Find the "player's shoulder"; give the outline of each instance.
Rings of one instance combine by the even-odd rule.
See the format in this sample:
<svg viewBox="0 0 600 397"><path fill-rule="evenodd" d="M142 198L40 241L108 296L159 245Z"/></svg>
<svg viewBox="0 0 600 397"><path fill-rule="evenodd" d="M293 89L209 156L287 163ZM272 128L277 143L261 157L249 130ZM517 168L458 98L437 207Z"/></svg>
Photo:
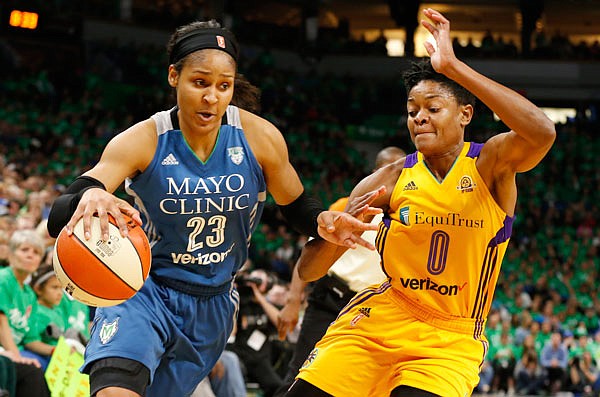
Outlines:
<svg viewBox="0 0 600 397"><path fill-rule="evenodd" d="M404 167L405 161L405 157L400 158L400 159L381 167L360 181L353 192L356 195L364 194L377 189L383 185L387 187L387 193L382 197L387 198L392 191Z"/></svg>
<svg viewBox="0 0 600 397"><path fill-rule="evenodd" d="M128 150L133 147L140 149L143 148L155 148L158 139L157 128L154 120L150 118L139 122L129 127L112 138L109 143L109 147L118 147L125 148Z"/></svg>
<svg viewBox="0 0 600 397"><path fill-rule="evenodd" d="M137 172L145 169L152 159L158 143L158 135L156 125L152 119L146 119L131 126L118 134L110 140L103 153L103 158L109 158L125 167L130 167Z"/></svg>
<svg viewBox="0 0 600 397"><path fill-rule="evenodd" d="M403 167L405 166L407 159L408 155L406 156L404 156L385 166L383 167L389 166L392 170L405 168Z"/></svg>
<svg viewBox="0 0 600 397"><path fill-rule="evenodd" d="M253 113L240 109L240 118L244 135L257 159L259 163L275 161L283 157L276 155L286 153L285 157L287 157L287 147L283 136L279 129L269 121Z"/></svg>
<svg viewBox="0 0 600 397"><path fill-rule="evenodd" d="M240 118L243 130L247 134L264 134L268 135L275 134L280 134L280 133L276 126L266 119L253 113L240 108L239 111Z"/></svg>
<svg viewBox="0 0 600 397"><path fill-rule="evenodd" d="M378 169L376 172L381 174L385 176L398 176L402 171L407 163L407 157L409 156L404 156Z"/></svg>
<svg viewBox="0 0 600 397"><path fill-rule="evenodd" d="M366 177L363 181L368 181L369 185L393 184L400 175L404 167L405 163L406 157L402 157L388 164L381 167Z"/></svg>

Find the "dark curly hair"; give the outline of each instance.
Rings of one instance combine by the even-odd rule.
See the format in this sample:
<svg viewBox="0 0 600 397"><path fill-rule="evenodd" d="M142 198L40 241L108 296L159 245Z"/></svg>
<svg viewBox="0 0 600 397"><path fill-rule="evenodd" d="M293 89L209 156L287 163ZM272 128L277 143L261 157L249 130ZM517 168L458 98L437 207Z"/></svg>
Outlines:
<svg viewBox="0 0 600 397"><path fill-rule="evenodd" d="M412 62L410 67L403 72L402 76L407 94L412 90L412 88L422 81L428 80L437 82L448 88L459 104L464 105L469 104L475 107L476 98L472 93L454 81L442 74L435 71L431 63L429 58L423 58L416 62Z"/></svg>

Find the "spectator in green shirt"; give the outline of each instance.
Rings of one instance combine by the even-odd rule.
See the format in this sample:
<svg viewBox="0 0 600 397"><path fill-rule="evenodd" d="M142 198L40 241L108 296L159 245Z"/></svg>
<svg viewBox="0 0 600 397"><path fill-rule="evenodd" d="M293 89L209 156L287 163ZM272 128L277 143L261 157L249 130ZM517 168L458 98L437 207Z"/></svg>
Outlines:
<svg viewBox="0 0 600 397"><path fill-rule="evenodd" d="M38 306L37 316L35 320L37 328L42 342L56 346L60 335L64 333L65 329L64 319L56 308L60 302L63 294L61 285L54 273L52 267L48 265L43 265L33 275L30 284L37 296Z"/></svg>
<svg viewBox="0 0 600 397"><path fill-rule="evenodd" d="M503 390L505 392L514 393L515 385L514 373L516 362L516 357L520 357L520 352L514 344L508 331L504 330L500 335L500 339L498 344L494 346L490 344L490 352L491 360L494 371L493 391Z"/></svg>
<svg viewBox="0 0 600 397"><path fill-rule="evenodd" d="M0 270L0 312L6 313L12 334L12 344L9 340L4 342L4 347L16 355L38 359L43 368L48 365L44 357L52 355L53 347L41 341L39 336L36 332L36 325L34 321L38 312L37 296L31 287L25 282L38 268L41 262L45 247L42 238L34 230L16 230L11 237L9 245L10 250L9 259L9 266Z"/></svg>
<svg viewBox="0 0 600 397"><path fill-rule="evenodd" d="M10 326L6 314L0 311L0 392L8 393L9 397L50 397L50 392L44 377L44 373L38 361L34 359L21 356L20 352L16 347L13 340Z"/></svg>
<svg viewBox="0 0 600 397"><path fill-rule="evenodd" d="M91 320L90 307L76 300L69 295L63 292L63 296L57 308L61 313L64 319L67 329L72 329L73 331L78 333L78 338L82 339L85 342L81 342L85 345L90 336L89 331L90 333Z"/></svg>
<svg viewBox="0 0 600 397"><path fill-rule="evenodd" d="M570 391L574 392L575 395L587 397L590 396L597 396L598 389L600 388L600 372L596 366L590 352L586 350L581 356L574 357L570 363L569 368Z"/></svg>
<svg viewBox="0 0 600 397"><path fill-rule="evenodd" d="M64 299L68 299L63 292L61 284L57 278L51 265L44 265L35 272L31 280L31 284L38 298L38 308L37 315L35 319L36 326L42 342L54 346L56 346L60 337L63 336L69 345L75 348L82 353L87 339L85 335L89 335L87 325L89 321L89 312L87 315L83 310L79 313L71 313L72 307L77 307L69 301L67 305L61 305Z"/></svg>
<svg viewBox="0 0 600 397"><path fill-rule="evenodd" d="M574 346L569 349L569 358L570 360L576 357L581 358L586 351L591 352L591 347L589 343L589 339L587 334L582 335L578 335L577 340Z"/></svg>

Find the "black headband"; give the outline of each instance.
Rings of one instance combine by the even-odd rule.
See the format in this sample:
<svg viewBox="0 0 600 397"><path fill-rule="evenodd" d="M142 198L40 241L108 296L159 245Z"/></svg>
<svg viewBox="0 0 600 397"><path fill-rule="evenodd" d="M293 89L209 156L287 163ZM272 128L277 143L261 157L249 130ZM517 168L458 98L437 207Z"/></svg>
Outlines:
<svg viewBox="0 0 600 397"><path fill-rule="evenodd" d="M221 28L206 28L192 31L185 34L178 38L171 52L171 55L169 60L170 64L174 64L186 56L193 52L204 49L217 49L225 52L232 56L237 63L239 50L237 41L231 32Z"/></svg>

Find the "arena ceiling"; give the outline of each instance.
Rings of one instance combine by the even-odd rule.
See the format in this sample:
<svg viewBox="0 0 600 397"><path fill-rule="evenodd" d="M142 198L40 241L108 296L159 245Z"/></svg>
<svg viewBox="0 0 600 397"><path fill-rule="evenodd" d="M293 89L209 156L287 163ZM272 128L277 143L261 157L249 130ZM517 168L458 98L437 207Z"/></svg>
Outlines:
<svg viewBox="0 0 600 397"><path fill-rule="evenodd" d="M420 1L421 9L425 7L436 8L451 20L453 29L459 31L484 31L489 29L497 33L518 33L520 29L520 17L519 0L440 0L430 2ZM348 19L351 31L375 29L393 29L397 26L391 17L388 0L319 0L319 26L335 27L343 19ZM570 35L600 35L600 0L544 0L544 10L540 22L548 32L560 31ZM308 2L300 0L274 1L262 0L264 1L241 1L236 3L236 7L246 19L295 26L300 25L302 14L301 4ZM317 3L315 0L307 3ZM407 0L396 0L402 2Z"/></svg>

